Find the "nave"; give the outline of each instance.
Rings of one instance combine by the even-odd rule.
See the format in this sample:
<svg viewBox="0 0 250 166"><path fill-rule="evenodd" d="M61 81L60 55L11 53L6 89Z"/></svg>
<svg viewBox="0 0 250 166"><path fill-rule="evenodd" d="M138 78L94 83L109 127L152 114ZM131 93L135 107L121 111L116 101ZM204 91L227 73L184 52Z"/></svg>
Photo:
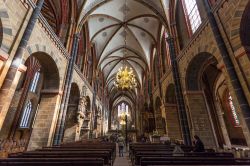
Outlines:
<svg viewBox="0 0 250 166"><path fill-rule="evenodd" d="M118 144L116 143L101 142L96 140L92 141L83 141L63 144L59 146L45 147L32 151L20 153L10 154L7 159L0 159L0 164L4 166L11 166L24 165L30 166L35 165L40 166L67 166L71 165L78 166L86 165L97 166L132 166L167 165L180 165L185 166L198 165L209 166L215 165L219 166L226 165L237 165L248 166L250 163L250 158L235 158L233 154L229 152L215 152L211 149L208 149L204 152L193 152L193 147L183 145L179 145L184 152L175 152L176 145L153 143L131 143L128 148L122 156L119 155L118 148Z"/></svg>
<svg viewBox="0 0 250 166"><path fill-rule="evenodd" d="M0 161L6 165L115 165L249 165L250 149L250 0L0 0ZM124 151L124 157L120 157L119 152Z"/></svg>

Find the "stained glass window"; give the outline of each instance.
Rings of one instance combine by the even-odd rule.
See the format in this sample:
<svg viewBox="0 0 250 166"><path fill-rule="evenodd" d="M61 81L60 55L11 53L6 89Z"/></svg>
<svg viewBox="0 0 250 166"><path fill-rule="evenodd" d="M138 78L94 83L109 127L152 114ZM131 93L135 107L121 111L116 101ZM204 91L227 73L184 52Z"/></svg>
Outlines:
<svg viewBox="0 0 250 166"><path fill-rule="evenodd" d="M128 115L129 111L128 113L129 110L128 105L124 103L123 103L119 105L118 106L118 117L125 113L126 114Z"/></svg>
<svg viewBox="0 0 250 166"><path fill-rule="evenodd" d="M38 81L40 77L40 72L38 72L40 71L36 72L31 84L30 88L30 92L35 92L38 84Z"/></svg>
<svg viewBox="0 0 250 166"><path fill-rule="evenodd" d="M192 33L193 33L197 30L201 23L201 19L199 11L197 5L196 0L183 0L183 5L185 12L186 16L188 19L189 25L192 31Z"/></svg>
<svg viewBox="0 0 250 166"><path fill-rule="evenodd" d="M236 110L235 106L232 99L231 95L229 93L228 98L228 100L229 108L231 112L231 117L233 121L234 126L236 127L240 125L240 123Z"/></svg>
<svg viewBox="0 0 250 166"><path fill-rule="evenodd" d="M24 109L20 124L20 128L28 128L28 123L29 125L28 121L29 123L30 116L32 109L32 105L31 101L28 101Z"/></svg>

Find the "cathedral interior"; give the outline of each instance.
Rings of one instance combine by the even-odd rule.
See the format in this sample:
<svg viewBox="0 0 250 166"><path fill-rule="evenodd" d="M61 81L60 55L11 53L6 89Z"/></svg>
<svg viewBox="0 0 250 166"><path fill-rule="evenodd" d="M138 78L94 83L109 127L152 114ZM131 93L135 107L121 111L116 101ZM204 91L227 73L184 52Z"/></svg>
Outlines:
<svg viewBox="0 0 250 166"><path fill-rule="evenodd" d="M32 151L39 148L56 146L87 140L111 139L118 135L126 137L126 142L135 143L139 142L143 139L147 142L177 141L184 146L193 146L193 138L196 134L203 141L205 149L212 149L216 152L229 152L239 157L250 157L250 0L244 0L0 0L0 164L2 157L13 153Z"/></svg>

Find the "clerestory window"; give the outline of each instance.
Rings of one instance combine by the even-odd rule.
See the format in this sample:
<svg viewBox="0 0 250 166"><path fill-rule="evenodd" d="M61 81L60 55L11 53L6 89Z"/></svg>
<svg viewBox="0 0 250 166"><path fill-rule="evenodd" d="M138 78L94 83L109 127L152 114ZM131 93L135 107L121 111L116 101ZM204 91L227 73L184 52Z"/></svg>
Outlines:
<svg viewBox="0 0 250 166"><path fill-rule="evenodd" d="M234 126L235 127L241 126L240 125L240 123L239 118L237 114L236 108L233 101L232 97L229 92L227 99L228 105L228 107L232 121L232 122Z"/></svg>
<svg viewBox="0 0 250 166"><path fill-rule="evenodd" d="M35 75L30 86L30 92L31 92L35 93L38 83L40 76L40 71L37 71L35 74Z"/></svg>
<svg viewBox="0 0 250 166"><path fill-rule="evenodd" d="M196 0L182 0L183 2L183 6L185 13L186 18L189 29L189 30L192 35L199 27L201 23L201 19L199 11L197 5Z"/></svg>

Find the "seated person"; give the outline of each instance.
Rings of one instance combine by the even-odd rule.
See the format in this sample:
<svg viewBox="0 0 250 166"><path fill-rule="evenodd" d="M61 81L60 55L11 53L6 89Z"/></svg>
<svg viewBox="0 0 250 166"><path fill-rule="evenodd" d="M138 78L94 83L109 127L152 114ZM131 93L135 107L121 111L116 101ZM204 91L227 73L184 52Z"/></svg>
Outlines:
<svg viewBox="0 0 250 166"><path fill-rule="evenodd" d="M204 144L203 143L200 138L196 135L194 137L194 148L193 152L205 152Z"/></svg>

